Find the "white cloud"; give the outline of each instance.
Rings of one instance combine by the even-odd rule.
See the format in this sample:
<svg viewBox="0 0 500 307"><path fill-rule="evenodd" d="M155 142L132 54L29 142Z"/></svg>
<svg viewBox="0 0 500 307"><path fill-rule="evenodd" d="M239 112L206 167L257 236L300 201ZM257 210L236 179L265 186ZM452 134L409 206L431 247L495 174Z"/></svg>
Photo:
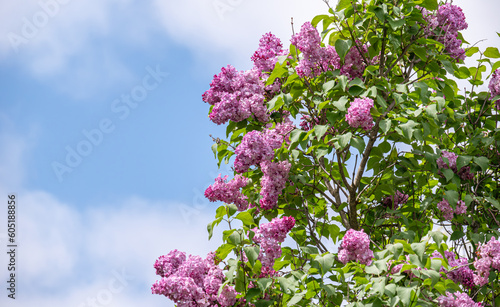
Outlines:
<svg viewBox="0 0 500 307"><path fill-rule="evenodd" d="M311 1L297 0L276 0L272 1L258 0L253 1L237 0L188 0L180 2L156 0L155 3L159 17L166 31L177 40L187 45L199 55L205 58L222 53L233 61L243 64L249 64L251 53L257 48L259 39L264 33L271 32L281 38L284 45L288 45L292 33L291 20L293 16L295 32L299 30L301 25L316 15L327 11L327 6L320 0Z"/></svg>
<svg viewBox="0 0 500 307"><path fill-rule="evenodd" d="M18 227L17 240L18 244L17 269L18 283L17 288L18 296L14 304L7 306L49 306L53 307L80 306L91 306L86 302L95 298L98 302L97 306L138 306L139 302L146 303L150 306L165 306L170 303L165 297L153 297L150 291L151 284L156 280L153 265L157 257L176 249L203 256L217 247L217 237L212 241L207 241L206 225L213 215L201 212L187 220L180 219L177 208L180 204L151 201L135 197L113 204L101 205L97 204L81 210L59 200L51 194L41 191L21 191L17 193L18 205ZM0 257L0 263L7 263L7 257L2 253ZM0 298L0 305L9 300L3 294ZM0 219L5 220L5 213L3 209L0 213ZM7 269L3 266L0 270L3 277ZM0 244L5 247L5 239ZM6 195L2 188L1 195Z"/></svg>

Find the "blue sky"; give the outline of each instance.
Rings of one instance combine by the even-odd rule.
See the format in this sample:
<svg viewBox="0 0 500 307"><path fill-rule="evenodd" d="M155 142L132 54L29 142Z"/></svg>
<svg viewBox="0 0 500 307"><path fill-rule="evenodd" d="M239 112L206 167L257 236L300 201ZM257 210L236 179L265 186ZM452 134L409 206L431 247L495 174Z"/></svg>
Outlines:
<svg viewBox="0 0 500 307"><path fill-rule="evenodd" d="M97 1L69 0L42 0L28 3L3 1L0 5L0 194L5 208L8 193L16 193L18 198L18 268L17 300L8 300L4 289L0 290L0 306L92 306L91 301L97 306L172 306L166 298L150 295L150 285L156 279L152 265L157 257L175 248L203 256L218 245L217 234L211 243L207 241L206 227L218 206L203 199L204 190L220 172L227 172L227 168L218 171L211 149L212 141L209 135L224 136L224 127L213 124L207 118L208 106L201 101L201 95L222 66L230 64L241 70L251 68L250 58L262 34L271 31L288 44L290 36L290 17L294 17L296 30L305 21L327 10L321 0L232 1L227 0L145 1L119 0ZM454 1L464 8L470 27L466 33L471 41L488 38L486 45L500 45L495 31L500 31L500 24L495 15L500 5L493 0L476 1L472 4L465 1ZM6 209L0 209L0 251L6 247ZM0 276L3 281L7 275L7 256L3 251L0 255Z"/></svg>

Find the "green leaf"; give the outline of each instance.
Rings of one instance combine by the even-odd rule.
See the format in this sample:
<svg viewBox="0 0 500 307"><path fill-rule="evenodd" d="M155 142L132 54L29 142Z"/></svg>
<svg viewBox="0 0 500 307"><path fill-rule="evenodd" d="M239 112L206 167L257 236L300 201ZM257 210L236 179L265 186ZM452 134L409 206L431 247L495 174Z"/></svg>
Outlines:
<svg viewBox="0 0 500 307"><path fill-rule="evenodd" d="M474 163L475 163L480 166L483 172L487 170L490 164L489 159L486 157L474 157Z"/></svg>
<svg viewBox="0 0 500 307"><path fill-rule="evenodd" d="M251 213L247 211L243 212L240 212L235 218L242 221L244 225L249 226L251 226L256 225L256 224L253 217Z"/></svg>
<svg viewBox="0 0 500 307"><path fill-rule="evenodd" d="M391 127L392 123L390 119L385 119L380 121L379 126L383 133L387 133Z"/></svg>
<svg viewBox="0 0 500 307"><path fill-rule="evenodd" d="M414 122L413 120L409 120L407 123L400 125L401 131L402 129L403 134L407 139L411 140L416 126L418 126L418 123Z"/></svg>
<svg viewBox="0 0 500 307"><path fill-rule="evenodd" d="M405 20L403 19L393 20L393 19L389 17L388 20L389 23L392 29L396 31L398 29L405 24Z"/></svg>
<svg viewBox="0 0 500 307"><path fill-rule="evenodd" d="M334 106L338 108L337 109L341 111L345 111L346 109L346 105L348 101L347 97L343 96L338 100L334 102L333 103Z"/></svg>
<svg viewBox="0 0 500 307"><path fill-rule="evenodd" d="M485 50L484 54L486 57L491 58L500 58L500 54L499 50L495 47L489 47Z"/></svg>
<svg viewBox="0 0 500 307"><path fill-rule="evenodd" d="M403 304L403 306L409 306L410 303L412 298L412 294L414 290L414 288L401 287L397 287L397 295Z"/></svg>
<svg viewBox="0 0 500 307"><path fill-rule="evenodd" d="M500 204L498 200L497 202L497 200L493 198L488 196L489 197L485 197L485 199L489 202L495 207L500 210Z"/></svg>
<svg viewBox="0 0 500 307"><path fill-rule="evenodd" d="M471 162L472 158L473 157L467 156L458 156L456 162L456 166L459 171L462 167L469 165L468 164Z"/></svg>
<svg viewBox="0 0 500 307"><path fill-rule="evenodd" d="M319 264L321 269L322 275L326 274L330 269L332 266L334 262L335 258L333 254L328 254L321 256L319 255L315 257L315 262L316 260Z"/></svg>
<svg viewBox="0 0 500 307"><path fill-rule="evenodd" d="M252 267L253 267L259 255L260 249L258 246L246 246L242 249L244 249L245 254L247 257Z"/></svg>
<svg viewBox="0 0 500 307"><path fill-rule="evenodd" d="M290 300L289 302L288 300L287 306L292 306L300 302L302 299L304 295L304 293L296 293Z"/></svg>
<svg viewBox="0 0 500 307"><path fill-rule="evenodd" d="M283 95L281 94L279 95L277 95L271 99L268 103L268 108L270 111L279 109L280 107L284 105Z"/></svg>
<svg viewBox="0 0 500 307"><path fill-rule="evenodd" d="M260 295L261 293L260 289L258 288L249 288L247 292L245 298L249 301L253 298Z"/></svg>
<svg viewBox="0 0 500 307"><path fill-rule="evenodd" d="M308 246L301 246L300 248L304 253L309 254L319 254L319 252L317 248L316 247Z"/></svg>
<svg viewBox="0 0 500 307"><path fill-rule="evenodd" d="M426 248L426 242L423 242L419 243L412 243L411 246L412 250L417 254L420 259L422 259L423 256Z"/></svg>
<svg viewBox="0 0 500 307"><path fill-rule="evenodd" d="M429 10L437 10L438 8L438 1L436 0L423 0L423 1L420 5L420 6Z"/></svg>
<svg viewBox="0 0 500 307"><path fill-rule="evenodd" d="M237 245L241 243L242 238L241 234L237 231L235 231L231 233L228 238L230 242L234 244L235 245Z"/></svg>
<svg viewBox="0 0 500 307"><path fill-rule="evenodd" d="M332 89L335 85L335 80L331 80L329 81L324 83L322 86L324 92L327 92Z"/></svg>
<svg viewBox="0 0 500 307"><path fill-rule="evenodd" d="M434 231L430 234L434 241L439 246L440 246L442 241L444 237L443 233L442 233L438 231Z"/></svg>
<svg viewBox="0 0 500 307"><path fill-rule="evenodd" d="M458 230L453 232L450 238L450 240L454 241L460 239L465 235L462 231Z"/></svg>
<svg viewBox="0 0 500 307"><path fill-rule="evenodd" d="M257 283L262 292L265 292L267 289L272 283L272 279L270 278L261 278L257 280Z"/></svg>
<svg viewBox="0 0 500 307"><path fill-rule="evenodd" d="M350 6L351 6L351 0L339 0L339 1L336 7L336 11L340 11Z"/></svg>
<svg viewBox="0 0 500 307"><path fill-rule="evenodd" d="M337 40L335 43L335 49L341 60L345 60L344 59L347 53L351 47L352 46L352 42L350 40L346 40L338 39Z"/></svg>
<svg viewBox="0 0 500 307"><path fill-rule="evenodd" d="M344 148L349 144L352 137L352 133L350 132L347 133L339 136L339 145L342 147L340 148Z"/></svg>
<svg viewBox="0 0 500 307"><path fill-rule="evenodd" d="M327 125L318 125L314 127L314 133L317 139L321 139L325 133L326 133L329 128L329 126Z"/></svg>
<svg viewBox="0 0 500 307"><path fill-rule="evenodd" d="M457 203L459 199L459 195L457 191L451 190L447 190L445 193L444 197L449 203L452 207L457 204Z"/></svg>
<svg viewBox="0 0 500 307"><path fill-rule="evenodd" d="M216 250L216 254L217 256L220 260L224 260L227 256L236 246L232 244L223 244Z"/></svg>
<svg viewBox="0 0 500 307"><path fill-rule="evenodd" d="M465 54L466 54L467 57L470 57L479 51L479 48L474 46L475 47L471 47L467 49Z"/></svg>
<svg viewBox="0 0 500 307"><path fill-rule="evenodd" d="M366 146L364 139L361 137L355 137L357 138L353 138L351 141L352 146L356 148L359 152L361 155L364 151Z"/></svg>

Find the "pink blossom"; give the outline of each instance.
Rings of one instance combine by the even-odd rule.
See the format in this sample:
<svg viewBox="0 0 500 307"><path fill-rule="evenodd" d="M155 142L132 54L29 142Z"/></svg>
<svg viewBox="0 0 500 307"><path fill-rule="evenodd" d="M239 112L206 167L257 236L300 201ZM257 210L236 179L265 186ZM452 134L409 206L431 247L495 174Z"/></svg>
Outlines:
<svg viewBox="0 0 500 307"><path fill-rule="evenodd" d="M345 264L350 261L357 261L363 264L370 265L374 256L373 252L370 248L370 238L363 230L357 231L353 229L349 229L344 236L341 243L340 250L338 254L339 261Z"/></svg>
<svg viewBox="0 0 500 307"><path fill-rule="evenodd" d="M281 42L279 38L274 35L270 33L267 33L262 36L259 43L259 48L255 52L251 58L254 63L255 67L260 71L265 72L269 72L273 70L277 61L277 56L280 56L288 54L288 50L284 50Z"/></svg>
<svg viewBox="0 0 500 307"><path fill-rule="evenodd" d="M438 299L438 303L440 307L479 307L483 306L482 303L477 303L472 300L466 293L458 292L453 293L447 292L446 291L446 296L440 296Z"/></svg>
<svg viewBox="0 0 500 307"><path fill-rule="evenodd" d="M391 196L387 196L382 202L385 206L390 208L393 210L397 209L400 205L402 205L406 203L409 197L409 195L399 192L401 191L396 191L395 195Z"/></svg>
<svg viewBox="0 0 500 307"><path fill-rule="evenodd" d="M235 160L234 165L236 172L241 173L246 172L250 166L259 164L264 161L273 159L274 153L273 148L267 140L265 134L259 131L255 130L251 131L244 136L240 144L236 147L235 152L236 156Z"/></svg>
<svg viewBox="0 0 500 307"><path fill-rule="evenodd" d="M341 68L341 75L345 75L351 79L358 78L362 78L363 74L365 70L366 66L365 60L359 51L366 55L368 54L368 45L363 45L359 47L360 51L356 46L352 46L346 55L344 61L344 63Z"/></svg>
<svg viewBox="0 0 500 307"><path fill-rule="evenodd" d="M295 218L285 216L281 218L274 218L271 222L260 225L260 228L255 228L251 230L255 233L253 240L260 245L260 252L258 258L261 262L263 266L263 273L264 269L268 274L272 274L273 270L272 269L275 260L281 256L281 249L280 244L285 240L287 233L295 226Z"/></svg>
<svg viewBox="0 0 500 307"><path fill-rule="evenodd" d="M301 26L301 31L292 37L291 42L294 45L302 52L303 58L299 60L299 62L296 68L298 75L302 77L306 76L313 77L318 75L325 71L340 68L340 58L336 52L334 47L330 46L325 47L321 47L321 39L317 30L312 25L310 22L306 22Z"/></svg>
<svg viewBox="0 0 500 307"><path fill-rule="evenodd" d="M370 113L370 109L374 106L373 100L369 98L355 98L351 104L346 115L346 119L351 127L355 128L362 127L366 131L370 130L374 127L373 119Z"/></svg>
<svg viewBox="0 0 500 307"><path fill-rule="evenodd" d="M470 172L470 167L468 166L462 167L458 172L456 163L458 156L454 153L446 151L442 151L441 154L442 156L438 158L436 162L439 168L446 169L450 169L461 177L462 180L470 180L474 178L474 174ZM445 158L449 161L446 164L443 158Z"/></svg>
<svg viewBox="0 0 500 307"><path fill-rule="evenodd" d="M465 16L461 8L452 4L449 3L439 6L437 14L432 14L425 9L421 9L424 18L427 22L427 26L424 32L428 35L435 36L437 41L441 42L445 47L445 51L452 57L458 60L462 60L465 59L465 50L461 48L462 41L458 37L458 31L464 30L468 28L468 25L465 20Z"/></svg>
<svg viewBox="0 0 500 307"><path fill-rule="evenodd" d="M444 219L447 220L452 220L454 216L454 214L462 214L466 213L467 208L464 202L460 200L459 200L456 205L454 210L447 200L443 198L443 200L437 204L437 208L442 211Z"/></svg>
<svg viewBox="0 0 500 307"><path fill-rule="evenodd" d="M230 204L235 204L238 208L238 210L242 211L248 209L248 204L247 197L241 193L240 189L244 187L248 184L248 179L240 175L236 175L233 179L226 183L228 176L226 175L223 179L219 173L219 176L215 179L215 183L207 188L205 192L205 196L212 202L217 201L221 201Z"/></svg>
<svg viewBox="0 0 500 307"><path fill-rule="evenodd" d="M263 174L261 181L261 186L262 186L260 194L263 197L260 201L261 208L265 210L270 210L277 204L278 198L282 191L285 186L289 171L290 171L291 165L288 161L282 161L277 163L269 161L264 161L260 164Z"/></svg>
<svg viewBox="0 0 500 307"><path fill-rule="evenodd" d="M449 270L445 270L443 266L440 271L446 272L448 278L454 281L454 282L462 284L465 287L470 289L475 286L473 278L474 276L473 271L469 268L468 263L468 259L459 257L458 260L453 252L445 251L445 258L447 259L449 267L458 267L456 268L452 268ZM443 258L443 256L436 250L432 255L433 258Z"/></svg>
<svg viewBox="0 0 500 307"><path fill-rule="evenodd" d="M204 101L214 106L209 117L216 124L223 124L230 120L237 122L241 121L249 117L253 114L258 121L267 122L269 118L264 100L265 89L263 81L260 78L260 72L256 70L243 71L239 72L233 66L229 65L226 68L222 67L220 75L215 75L210 85L210 89L202 95Z"/></svg>
<svg viewBox="0 0 500 307"><path fill-rule="evenodd" d="M174 250L165 256L161 256L155 264L157 274L163 277L152 285L152 293L163 295L170 299L179 306L186 306L190 307L203 306L214 306L218 300L217 293L224 280L224 276L221 269L214 263L214 253L209 253L205 259L198 256L190 256L186 258L185 253ZM231 301L231 296L227 296L227 302ZM222 305L226 307L231 305Z"/></svg>
<svg viewBox="0 0 500 307"><path fill-rule="evenodd" d="M474 275L474 281L477 285L482 286L488 283L488 279L491 268L492 269L500 270L500 241L492 237L488 243L484 244L480 247L478 252L478 256L474 262L474 267L476 268L476 272Z"/></svg>
<svg viewBox="0 0 500 307"><path fill-rule="evenodd" d="M500 95L500 69L496 69L491 78L488 87L490 91L491 98L493 98L496 96ZM500 111L500 100L496 100L496 109Z"/></svg>

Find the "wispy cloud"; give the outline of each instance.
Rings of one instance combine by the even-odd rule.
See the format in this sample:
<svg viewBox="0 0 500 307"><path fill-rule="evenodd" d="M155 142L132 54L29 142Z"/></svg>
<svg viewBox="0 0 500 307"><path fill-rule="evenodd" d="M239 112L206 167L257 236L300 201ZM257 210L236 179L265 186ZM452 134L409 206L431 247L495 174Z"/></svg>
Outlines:
<svg viewBox="0 0 500 307"><path fill-rule="evenodd" d="M193 216L189 226L173 212L177 213L176 207L182 204L148 200L137 197L132 197L110 204L95 204L84 209L77 209L71 205L58 200L55 196L43 191L19 191L17 195L18 203L18 214L17 218L19 227L17 238L18 246L17 265L18 279L16 304L7 306L79 306L90 298L100 298L107 302L97 306L133 306L140 301L148 301L151 306L165 306L168 300L151 298L150 287L155 279L153 265L156 258L174 249L204 256L216 247L218 242L207 240L206 225L212 217L204 214ZM2 253L0 257L0 263L6 263L6 256ZM1 295L0 300L2 305L7 301L6 295ZM5 220L6 216L2 209L0 219ZM6 272L6 268L1 267L2 277ZM6 195L2 188L1 195ZM5 246L5 239L0 243Z"/></svg>

